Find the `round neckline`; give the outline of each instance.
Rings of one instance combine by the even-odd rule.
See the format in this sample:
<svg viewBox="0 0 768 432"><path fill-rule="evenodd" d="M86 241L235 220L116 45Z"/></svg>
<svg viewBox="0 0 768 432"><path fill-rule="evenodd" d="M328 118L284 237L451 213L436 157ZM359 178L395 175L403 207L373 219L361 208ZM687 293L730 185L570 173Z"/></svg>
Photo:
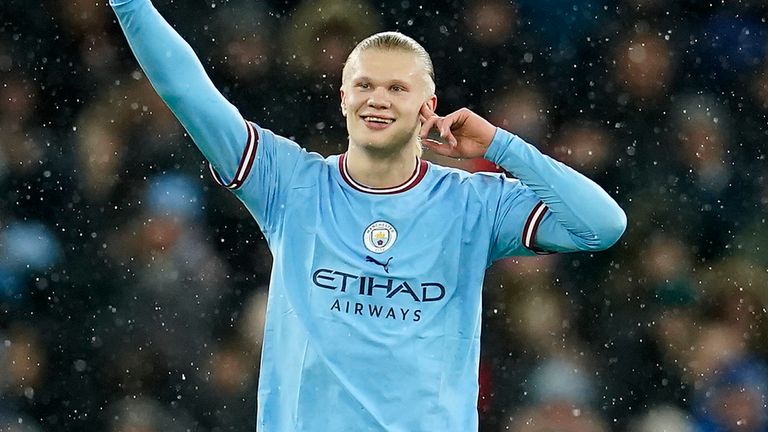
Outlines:
<svg viewBox="0 0 768 432"><path fill-rule="evenodd" d="M402 193L411 189L422 181L426 174L428 169L428 163L424 160L417 157L417 164L411 176L404 182L399 185L392 187L378 188L367 186L356 181L352 177L349 173L347 164L346 153L339 155L339 171L343 180L351 187L356 190L364 193L381 195Z"/></svg>

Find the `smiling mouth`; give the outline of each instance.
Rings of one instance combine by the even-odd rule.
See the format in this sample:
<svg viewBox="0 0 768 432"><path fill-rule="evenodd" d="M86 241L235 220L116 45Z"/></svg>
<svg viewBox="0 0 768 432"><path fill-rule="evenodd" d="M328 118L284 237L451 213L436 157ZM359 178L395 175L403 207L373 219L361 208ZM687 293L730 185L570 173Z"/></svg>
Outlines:
<svg viewBox="0 0 768 432"><path fill-rule="evenodd" d="M380 117L372 116L362 116L363 120L367 122L383 124L390 124L394 122L394 119L389 119Z"/></svg>

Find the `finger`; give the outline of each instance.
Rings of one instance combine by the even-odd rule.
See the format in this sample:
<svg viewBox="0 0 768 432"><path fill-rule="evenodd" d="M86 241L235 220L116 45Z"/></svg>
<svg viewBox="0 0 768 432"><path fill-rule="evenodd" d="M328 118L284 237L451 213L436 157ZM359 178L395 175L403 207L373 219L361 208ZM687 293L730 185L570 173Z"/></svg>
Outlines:
<svg viewBox="0 0 768 432"><path fill-rule="evenodd" d="M459 157L457 150L453 147L432 139L423 139L422 144L428 149L434 153L439 155L444 156L455 158Z"/></svg>
<svg viewBox="0 0 768 432"><path fill-rule="evenodd" d="M439 125L439 129L441 137L442 137L452 146L457 146L457 141L452 133L451 128L454 122L454 118L450 116L446 116L443 120Z"/></svg>
<svg viewBox="0 0 768 432"><path fill-rule="evenodd" d="M435 115L434 111L430 108L429 104L425 102L421 107L420 110L419 114L425 118L427 119Z"/></svg>
<svg viewBox="0 0 768 432"><path fill-rule="evenodd" d="M421 107L419 113L419 119L422 124L426 123L429 118L435 117L435 113L432 111L427 103L424 103ZM427 134L431 129L430 125L430 129L427 130Z"/></svg>
<svg viewBox="0 0 768 432"><path fill-rule="evenodd" d="M419 135L422 139L427 137L431 129L435 126L436 122L440 119L438 116L433 115L425 119L422 125L420 131Z"/></svg>

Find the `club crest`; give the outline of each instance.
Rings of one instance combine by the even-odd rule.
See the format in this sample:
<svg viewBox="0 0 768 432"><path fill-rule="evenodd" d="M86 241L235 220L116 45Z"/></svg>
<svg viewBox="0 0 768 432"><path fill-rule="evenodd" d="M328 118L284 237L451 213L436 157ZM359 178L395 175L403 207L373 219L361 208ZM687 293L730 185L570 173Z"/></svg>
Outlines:
<svg viewBox="0 0 768 432"><path fill-rule="evenodd" d="M383 253L392 247L397 237L397 232L391 224L385 221L377 221L367 227L364 233L364 243L366 248L373 253Z"/></svg>

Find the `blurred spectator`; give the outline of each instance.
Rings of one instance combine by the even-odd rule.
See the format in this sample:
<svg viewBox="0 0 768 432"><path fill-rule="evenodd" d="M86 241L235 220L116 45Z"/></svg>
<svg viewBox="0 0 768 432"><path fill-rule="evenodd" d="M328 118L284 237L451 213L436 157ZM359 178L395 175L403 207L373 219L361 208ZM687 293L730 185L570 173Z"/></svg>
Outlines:
<svg viewBox="0 0 768 432"><path fill-rule="evenodd" d="M606 130L598 125L584 122L572 121L561 126L558 134L549 146L554 157L592 178L606 173L614 151L615 144Z"/></svg>
<svg viewBox="0 0 768 432"><path fill-rule="evenodd" d="M196 155L196 162L184 160L188 147L181 144L181 126L141 74L135 72L132 80L118 87L113 87L81 113L75 127L78 159L81 170L81 189L96 203L108 201L115 192L126 193L125 187L118 187L129 179L126 173L137 175L153 173L153 169L194 164L198 166L203 157Z"/></svg>
<svg viewBox="0 0 768 432"><path fill-rule="evenodd" d="M36 86L29 80L15 73L0 74L0 132L3 138L0 147L0 181L7 175L17 177L27 177L39 172L42 159L46 159L45 148L45 133L36 127L35 107L39 103Z"/></svg>
<svg viewBox="0 0 768 432"><path fill-rule="evenodd" d="M768 430L768 364L757 359L744 357L729 360L723 359L718 359L721 364L717 372L709 375L694 401L694 415L696 419L695 431L700 432L732 432L741 431L760 432Z"/></svg>
<svg viewBox="0 0 768 432"><path fill-rule="evenodd" d="M167 409L157 401L144 397L125 399L114 404L109 410L110 425L108 431L113 432L186 432L200 429L185 411L177 409L171 411Z"/></svg>
<svg viewBox="0 0 768 432"><path fill-rule="evenodd" d="M713 263L699 270L697 283L702 312L708 319L715 320L731 328L749 351L760 354L764 359L768 352L768 292L765 288L768 284L768 273L765 265L756 263L749 258L736 256Z"/></svg>
<svg viewBox="0 0 768 432"><path fill-rule="evenodd" d="M215 53L220 56L219 61L226 70L228 75L228 81L222 85L238 85L238 91L247 91L249 86L259 84L258 80L268 77L272 68L276 66L274 48L270 41L270 37L275 29L268 10L265 6L245 1L238 2L230 2L229 6L218 11L213 26L218 35L217 39L224 44L224 49L215 49Z"/></svg>
<svg viewBox="0 0 768 432"><path fill-rule="evenodd" d="M696 96L684 96L679 98L674 110L676 126L680 148L680 157L687 168L692 169L697 180L705 188L715 195L726 187L731 175L727 157L729 151L730 133L728 121L730 115L718 101L711 95L698 95Z"/></svg>
<svg viewBox="0 0 768 432"><path fill-rule="evenodd" d="M567 403L556 403L533 405L511 418L505 430L516 432L548 432L552 431L563 432L609 432L607 422L596 412L576 408Z"/></svg>
<svg viewBox="0 0 768 432"><path fill-rule="evenodd" d="M56 3L60 18L59 22L63 25L69 36L76 44L80 59L90 73L88 78L93 77L99 80L101 85L108 85L116 72L118 64L118 52L112 35L107 31L111 18L109 10L98 2L86 0L74 0Z"/></svg>
<svg viewBox="0 0 768 432"><path fill-rule="evenodd" d="M549 132L549 113L551 109L543 93L534 86L521 86L503 92L487 104L486 108L489 120L500 127L513 131L524 139L537 145L543 145Z"/></svg>
<svg viewBox="0 0 768 432"><path fill-rule="evenodd" d="M594 367L590 364L576 359L562 358L550 358L541 362L528 379L529 395L537 404L554 402L569 403L576 407L589 408L595 401L596 385L589 373Z"/></svg>
<svg viewBox="0 0 768 432"><path fill-rule="evenodd" d="M44 381L46 370L46 355L39 336L35 330L27 324L18 323L6 331L0 333L0 339L3 343L0 347L0 368L3 372L0 376L0 401L4 402L0 406L13 406L13 397L20 398L34 399L36 390Z"/></svg>
<svg viewBox="0 0 768 432"><path fill-rule="evenodd" d="M0 228L0 303L6 302L17 303L24 301L30 295L25 290L28 277L33 274L43 273L59 261L61 254L59 242L49 228L41 223L33 221L27 222L15 222Z"/></svg>
<svg viewBox="0 0 768 432"><path fill-rule="evenodd" d="M678 194L677 200L685 206L680 210L681 221L696 229L692 240L703 257L707 258L721 254L726 247L731 247L736 227L743 222L743 207L752 204L744 202L746 187L734 169L733 152L733 134L729 120L732 114L712 95L679 96L673 110L673 128L677 131L678 149L677 157L680 164L676 173L677 184L672 191Z"/></svg>
<svg viewBox="0 0 768 432"><path fill-rule="evenodd" d="M258 367L260 356L251 351L243 339L232 338L232 340L220 344L213 350L208 366L204 369L206 377L200 382L206 384L200 387L206 389L206 397L200 397L205 404L197 404L204 412L204 417L211 426L212 430L249 432L255 428L256 420L256 415L255 411Z"/></svg>
<svg viewBox="0 0 768 432"><path fill-rule="evenodd" d="M697 298L691 279L691 272L694 264L690 249L683 241L675 236L659 231L655 231L649 237L646 246L646 253L636 257L640 268L643 285L643 289L647 292L646 296L653 299L663 307L684 307L693 303Z"/></svg>
<svg viewBox="0 0 768 432"><path fill-rule="evenodd" d="M626 93L628 98L635 104L640 106L656 104L667 95L674 71L672 59L675 57L668 43L643 23L635 27L642 31L628 34L618 45L615 52L616 64L616 80Z"/></svg>
<svg viewBox="0 0 768 432"><path fill-rule="evenodd" d="M349 53L355 44L372 33L376 32L379 27L378 20L372 7L365 1L333 1L327 0L302 4L293 15L291 28L285 35L283 51L288 66L319 81L327 82L335 87L340 85L342 67Z"/></svg>
<svg viewBox="0 0 768 432"><path fill-rule="evenodd" d="M216 343L204 367L200 368L195 379L198 384L195 387L197 393L204 388L204 396L197 396L197 405L212 430L233 432L237 431L248 432L254 430L256 419L255 409L256 403L256 393L266 312L266 286L261 289L252 293L244 303L233 333L228 334L223 341Z"/></svg>
<svg viewBox="0 0 768 432"><path fill-rule="evenodd" d="M107 316L104 324L106 345L111 349L110 359L118 366L110 370L112 383L129 391L153 390L168 391L160 377L172 381L165 384L171 388L181 375L181 382L196 376L202 365L207 364L214 350L216 322L225 318L223 307L229 294L226 279L228 268L211 247L206 230L199 225L202 203L198 183L189 177L177 175L163 175L152 179L143 199L144 211L122 228L118 229L108 243L108 248L116 265L127 268L130 277L112 296L115 312Z"/></svg>
<svg viewBox="0 0 768 432"><path fill-rule="evenodd" d="M678 408L671 406L655 407L637 418L632 423L629 432L694 432L694 428L687 414Z"/></svg>
<svg viewBox="0 0 768 432"><path fill-rule="evenodd" d="M495 0L491 1L472 1L467 9L468 11L465 17L468 34L478 45L492 47L496 49L503 48L504 45L515 31L517 24L517 12L515 2L506 2Z"/></svg>

